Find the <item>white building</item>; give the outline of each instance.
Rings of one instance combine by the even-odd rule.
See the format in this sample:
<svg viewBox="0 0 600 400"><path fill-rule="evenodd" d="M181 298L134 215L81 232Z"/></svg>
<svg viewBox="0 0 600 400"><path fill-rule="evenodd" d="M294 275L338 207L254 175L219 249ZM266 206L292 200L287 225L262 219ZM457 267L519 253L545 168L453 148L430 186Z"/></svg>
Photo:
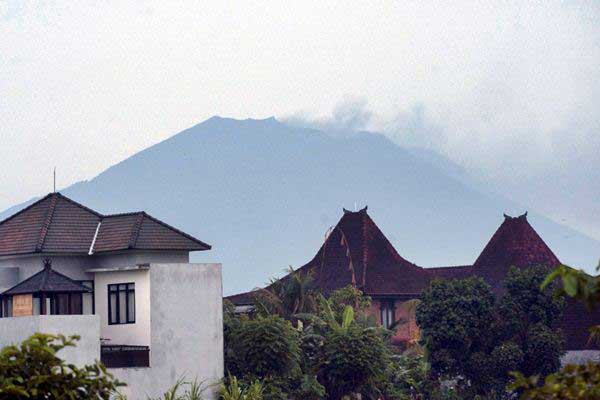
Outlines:
<svg viewBox="0 0 600 400"><path fill-rule="evenodd" d="M208 385L218 382L223 376L222 292L220 264L189 264L189 252L211 249L209 245L142 212L113 215L102 215L58 193L52 193L0 223L0 347L19 342L35 332L77 334L82 336L77 348L65 350L63 355L68 361L81 365L100 358L115 376L129 385L122 391L131 399L144 399L148 396L156 396L167 390L178 378L196 379Z"/></svg>

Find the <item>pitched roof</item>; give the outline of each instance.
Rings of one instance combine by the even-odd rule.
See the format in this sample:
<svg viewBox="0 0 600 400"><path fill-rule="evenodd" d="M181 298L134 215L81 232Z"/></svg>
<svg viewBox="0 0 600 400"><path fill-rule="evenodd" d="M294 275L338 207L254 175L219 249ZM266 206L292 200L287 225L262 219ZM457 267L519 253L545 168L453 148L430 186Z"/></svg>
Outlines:
<svg viewBox="0 0 600 400"><path fill-rule="evenodd" d="M473 266L469 265L465 266L454 266L442 267L428 268L424 269L431 279L464 279L469 277L473 275Z"/></svg>
<svg viewBox="0 0 600 400"><path fill-rule="evenodd" d="M47 262L42 270L11 288L5 291L2 295L34 294L37 293L78 293L89 292L90 290L78 282L52 269L49 263Z"/></svg>
<svg viewBox="0 0 600 400"><path fill-rule="evenodd" d="M6 219L0 223L0 256L37 253L74 253L103 252L132 249L149 250L178 250L193 251L211 249L209 245L143 212L113 215L103 215L76 202L59 193L52 193Z"/></svg>
<svg viewBox="0 0 600 400"><path fill-rule="evenodd" d="M310 271L317 285L327 292L353 284L371 296L380 296L402 294L418 294L427 286L427 277L421 268L401 257L393 246L367 213L367 207L354 213L344 209L344 214L311 261L299 269L303 271Z"/></svg>
<svg viewBox="0 0 600 400"><path fill-rule="evenodd" d="M559 260L530 224L527 219L527 213L517 217L512 217L505 214L503 223L499 227L474 263L473 273L483 277L492 287L497 292L502 290L502 282L510 267L515 266L519 268L541 265L552 267L560 264Z"/></svg>
<svg viewBox="0 0 600 400"><path fill-rule="evenodd" d="M143 212L109 215L102 219L92 251L94 253L99 253L109 251L132 249L145 250L204 250L211 249L209 245L161 221Z"/></svg>

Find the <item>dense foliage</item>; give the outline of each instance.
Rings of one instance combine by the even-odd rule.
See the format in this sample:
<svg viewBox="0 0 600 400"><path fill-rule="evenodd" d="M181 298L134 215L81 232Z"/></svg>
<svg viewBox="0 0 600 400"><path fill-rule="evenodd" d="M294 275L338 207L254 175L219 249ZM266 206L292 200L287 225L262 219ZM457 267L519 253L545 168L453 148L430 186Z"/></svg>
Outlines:
<svg viewBox="0 0 600 400"><path fill-rule="evenodd" d="M98 363L80 368L67 363L57 356L57 352L68 346L74 346L79 337L75 336L67 338L61 335L56 336L43 334L35 334L17 346L6 346L0 353L0 399L11 399L16 400L27 399L31 400L40 399L48 400L59 399L87 400L94 399L109 399L121 383L113 379L102 364Z"/></svg>
<svg viewBox="0 0 600 400"><path fill-rule="evenodd" d="M376 399L391 391L388 378L392 372L392 349L387 344L388 332L376 326L364 311L370 307L371 300L354 287L348 287L332 293L327 300L315 289L311 277L294 272L289 278L258 293L255 299L255 312L250 315L235 315L231 304L226 304L225 315L226 369L231 375L225 383L231 386L234 377L237 387L247 387L250 383L260 380L263 384L262 396L266 399L339 399L360 394L367 399ZM410 384L404 381L408 394ZM386 398L409 398L396 396L386 396Z"/></svg>
<svg viewBox="0 0 600 400"><path fill-rule="evenodd" d="M504 283L505 294L497 302L491 288L481 279L475 277L463 280L437 280L423 293L417 311L417 321L422 331L422 340L427 350L432 379L454 381L462 398L474 398L481 395L487 398L505 398L511 396L505 389L511 378L510 372L516 370L529 374L548 374L558 370L563 349L562 334L555 328L565 303L554 295L551 287L542 289L541 285L548 271L542 267L526 269L511 269Z"/></svg>
<svg viewBox="0 0 600 400"><path fill-rule="evenodd" d="M566 365L559 371L546 376L542 373L527 377L521 372L516 371L512 373L515 379L510 388L521 393L521 400L579 399L584 400L600 399L600 364L592 362L583 365ZM540 287L546 288L560 278L560 284L558 294L572 297L585 303L591 309L597 306L600 301L600 277L590 275L567 266L561 265L548 275ZM597 340L600 333L600 326L595 326L590 329L591 339ZM600 272L600 263L596 269Z"/></svg>

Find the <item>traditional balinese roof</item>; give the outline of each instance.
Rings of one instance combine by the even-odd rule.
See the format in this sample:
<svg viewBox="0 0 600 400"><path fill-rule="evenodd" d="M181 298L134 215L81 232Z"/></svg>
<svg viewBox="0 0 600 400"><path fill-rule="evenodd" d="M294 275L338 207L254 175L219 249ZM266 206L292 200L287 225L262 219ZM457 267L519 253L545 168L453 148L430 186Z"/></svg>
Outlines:
<svg viewBox="0 0 600 400"><path fill-rule="evenodd" d="M367 206L361 210L354 212L346 210L338 223L328 236L318 252L309 263L299 269L303 272L310 272L317 285L322 288L326 293L352 284L371 296L381 296L397 294L419 294L426 284L421 268L401 257L393 246L367 213Z"/></svg>
<svg viewBox="0 0 600 400"><path fill-rule="evenodd" d="M516 217L512 217L504 214L504 221L497 230L474 263L475 267L502 266L515 266L520 268L529 266L538 265L556 266L560 264L559 260L529 223L527 219L527 213Z"/></svg>
<svg viewBox="0 0 600 400"><path fill-rule="evenodd" d="M91 254L95 252L103 252L133 249L150 250L178 250L193 251L210 249L209 245L164 223L143 212L115 215L103 215L72 200L59 193L51 193L8 218L0 223L0 256L40 253L72 253Z"/></svg>
<svg viewBox="0 0 600 400"><path fill-rule="evenodd" d="M39 293L79 293L90 292L90 289L85 287L80 283L52 269L49 260L46 260L42 270L2 293L2 295L36 294Z"/></svg>
<svg viewBox="0 0 600 400"><path fill-rule="evenodd" d="M355 286L370 296L379 297L406 295L416 296L427 286L428 278L423 269L401 257L393 246L367 213L367 207L355 212L344 209L342 218L328 235L323 244L311 261L298 269L299 273L309 273L318 287L326 293L351 285ZM237 305L252 304L252 292L246 292L225 298Z"/></svg>
<svg viewBox="0 0 600 400"><path fill-rule="evenodd" d="M520 268L543 265L549 267L559 266L560 261L528 222L526 213L517 217L512 217L504 214L504 220L476 260L473 267L473 273L482 277L488 282L497 293L502 292L502 283L509 269L514 266Z"/></svg>
<svg viewBox="0 0 600 400"><path fill-rule="evenodd" d="M429 275L430 279L464 279L469 277L473 275L473 265L467 265L465 266L452 266L444 267L424 268L425 272Z"/></svg>
<svg viewBox="0 0 600 400"><path fill-rule="evenodd" d="M416 298L434 279L462 279L474 276L481 276L489 283L496 294L500 296L503 292L502 282L511 266L522 268L541 265L552 267L561 263L529 223L526 214L516 217L504 216L504 220L473 265L431 268L422 268L402 258L369 216L366 208L356 212L344 210L344 215L329 235L313 259L299 270L311 273L317 286L326 293L351 284L373 297L392 297L398 299ZM600 324L600 310L589 312L579 303L568 300L561 326L565 334L567 350L598 348L588 343L588 327ZM253 291L226 297L238 306L253 304Z"/></svg>

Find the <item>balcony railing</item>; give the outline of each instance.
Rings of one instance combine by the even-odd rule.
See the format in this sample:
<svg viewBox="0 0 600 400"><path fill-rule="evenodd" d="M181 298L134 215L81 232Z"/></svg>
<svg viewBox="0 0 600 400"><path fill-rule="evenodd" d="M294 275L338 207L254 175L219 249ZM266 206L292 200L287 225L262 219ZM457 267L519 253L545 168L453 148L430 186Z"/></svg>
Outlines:
<svg viewBox="0 0 600 400"><path fill-rule="evenodd" d="M101 345L101 362L108 368L133 368L148 367L150 366L149 359L149 354L150 350L148 346L115 345Z"/></svg>

